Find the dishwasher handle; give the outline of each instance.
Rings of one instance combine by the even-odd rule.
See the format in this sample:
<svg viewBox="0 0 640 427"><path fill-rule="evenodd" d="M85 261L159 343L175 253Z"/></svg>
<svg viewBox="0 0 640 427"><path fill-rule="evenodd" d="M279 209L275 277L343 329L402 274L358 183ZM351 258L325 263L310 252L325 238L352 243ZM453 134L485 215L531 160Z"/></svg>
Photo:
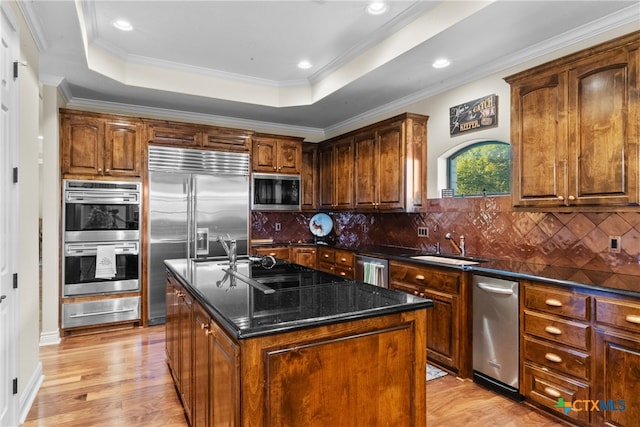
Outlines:
<svg viewBox="0 0 640 427"><path fill-rule="evenodd" d="M505 295L513 295L514 293L513 289L510 289L497 286L493 286L489 284L480 282L478 282L477 285L479 288L488 292L493 293Z"/></svg>

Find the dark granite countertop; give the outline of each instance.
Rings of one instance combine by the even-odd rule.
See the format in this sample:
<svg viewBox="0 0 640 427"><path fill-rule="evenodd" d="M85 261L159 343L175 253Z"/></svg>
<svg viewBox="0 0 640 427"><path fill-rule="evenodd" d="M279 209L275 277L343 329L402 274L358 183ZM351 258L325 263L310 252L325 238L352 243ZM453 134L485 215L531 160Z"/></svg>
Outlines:
<svg viewBox="0 0 640 427"><path fill-rule="evenodd" d="M279 260L273 268L268 269L247 260L240 261L237 265L237 272L275 290L275 292L266 294L224 270L229 268L228 263L218 262L197 262L185 259L165 260L166 265L193 295L234 337L241 339L340 322L361 319L431 307L431 301L404 293L349 280L316 270Z"/></svg>
<svg viewBox="0 0 640 427"><path fill-rule="evenodd" d="M638 267L638 275L625 274L574 267L564 267L505 259L495 259L479 256L468 256L481 262L476 265L459 266L411 259L411 256L423 255L424 252L411 248L387 245L363 246L357 248L337 246L333 245L334 248L354 251L359 254L384 258L391 260L406 261L442 266L481 274L485 274L514 279L527 279L567 286L582 287L599 291L614 292L635 297L640 297L640 263ZM312 243L290 243L294 245Z"/></svg>

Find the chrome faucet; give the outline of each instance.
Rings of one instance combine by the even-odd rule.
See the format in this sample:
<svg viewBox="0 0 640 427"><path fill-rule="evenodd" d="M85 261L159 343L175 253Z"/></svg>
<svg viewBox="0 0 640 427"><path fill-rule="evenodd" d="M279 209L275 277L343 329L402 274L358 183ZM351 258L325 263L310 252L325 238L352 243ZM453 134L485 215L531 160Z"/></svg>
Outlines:
<svg viewBox="0 0 640 427"><path fill-rule="evenodd" d="M227 233L227 239L229 243L226 241L224 236L220 235L216 238L221 244L229 259L230 265L235 265L237 260L237 245L235 239L231 239Z"/></svg>
<svg viewBox="0 0 640 427"><path fill-rule="evenodd" d="M450 241L451 244L457 252L459 254L462 256L466 256L465 239L463 235L460 236L460 243L459 245L453 240L452 233L448 233L445 235L445 239Z"/></svg>

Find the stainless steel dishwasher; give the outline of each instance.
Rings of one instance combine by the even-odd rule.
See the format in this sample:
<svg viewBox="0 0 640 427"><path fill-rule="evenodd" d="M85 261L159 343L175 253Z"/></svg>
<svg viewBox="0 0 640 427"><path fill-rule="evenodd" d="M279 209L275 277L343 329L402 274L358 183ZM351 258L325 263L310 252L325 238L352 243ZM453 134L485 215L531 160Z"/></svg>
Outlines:
<svg viewBox="0 0 640 427"><path fill-rule="evenodd" d="M519 317L518 298L519 282L511 281L487 276L473 275L473 359L474 381L516 400L522 400L519 390Z"/></svg>

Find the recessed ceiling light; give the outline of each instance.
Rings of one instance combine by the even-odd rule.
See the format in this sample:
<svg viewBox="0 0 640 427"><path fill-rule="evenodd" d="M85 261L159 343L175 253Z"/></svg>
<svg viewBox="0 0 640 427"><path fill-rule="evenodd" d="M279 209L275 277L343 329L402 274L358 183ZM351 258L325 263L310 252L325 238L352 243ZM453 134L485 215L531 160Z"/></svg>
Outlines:
<svg viewBox="0 0 640 427"><path fill-rule="evenodd" d="M113 22L113 26L118 29L122 31L132 31L133 27L131 23L125 20L121 19L120 19Z"/></svg>
<svg viewBox="0 0 640 427"><path fill-rule="evenodd" d="M448 59L444 58L439 58L434 61L432 65L435 68L444 68L449 66L450 65L450 61Z"/></svg>
<svg viewBox="0 0 640 427"><path fill-rule="evenodd" d="M378 15L382 14L386 12L388 8L387 4L383 1L375 1L370 3L369 3L367 7L367 12L372 15Z"/></svg>
<svg viewBox="0 0 640 427"><path fill-rule="evenodd" d="M303 69L308 69L312 67L312 63L306 60L302 60L297 64L298 68Z"/></svg>

